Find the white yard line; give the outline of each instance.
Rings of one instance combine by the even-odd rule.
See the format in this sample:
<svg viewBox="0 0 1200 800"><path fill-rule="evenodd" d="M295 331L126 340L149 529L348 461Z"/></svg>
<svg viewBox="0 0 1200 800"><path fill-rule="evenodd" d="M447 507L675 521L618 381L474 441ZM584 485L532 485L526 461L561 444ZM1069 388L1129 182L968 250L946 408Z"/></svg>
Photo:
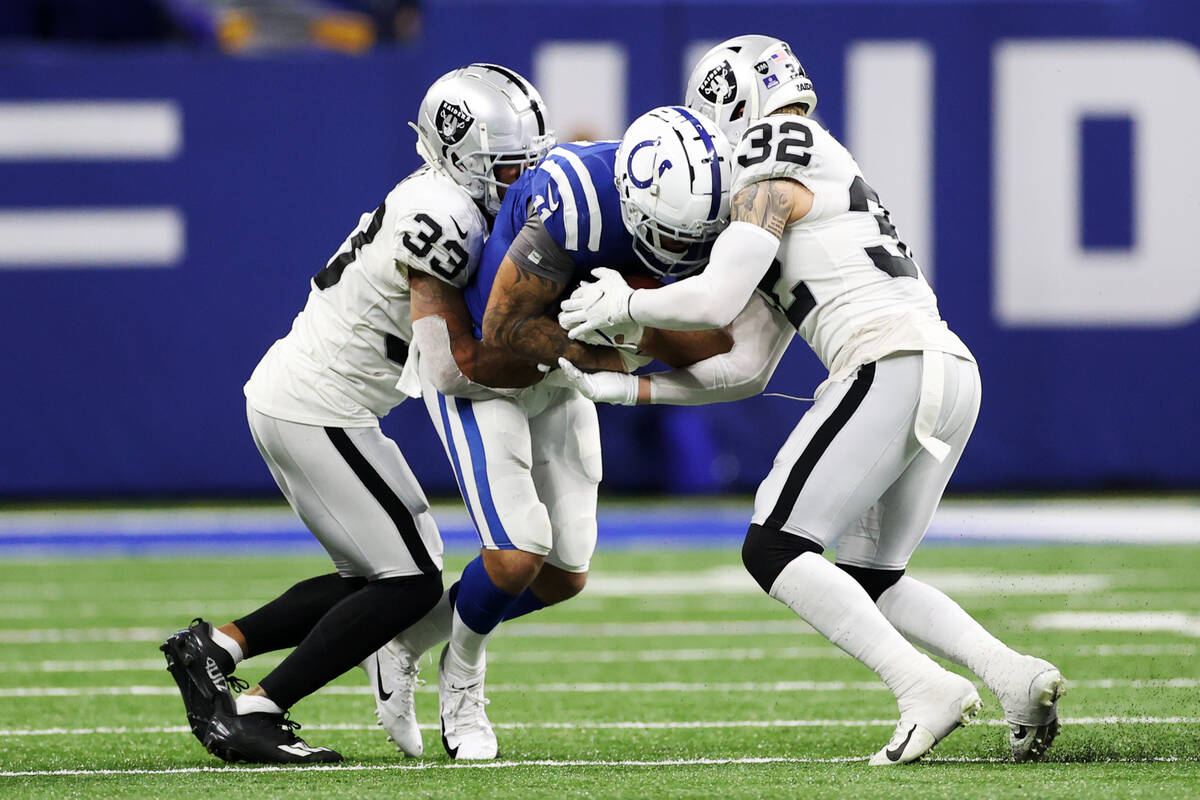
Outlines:
<svg viewBox="0 0 1200 800"><path fill-rule="evenodd" d="M677 692L682 693L727 692L888 691L884 684L874 681L782 681L778 682L590 682L530 684L492 684L487 687L488 693L594 693L617 692ZM108 696L171 696L179 694L176 687L163 685L153 686L135 685L100 687L21 687L0 689L0 698L79 697ZM1075 689L1187 689L1200 687L1200 678L1171 678L1167 679L1109 679L1068 681L1069 687ZM327 686L320 691L326 695L373 695L373 689L365 686ZM437 686L423 685L417 691L424 693L436 693Z"/></svg>
<svg viewBox="0 0 1200 800"><path fill-rule="evenodd" d="M498 729L515 730L674 730L753 728L837 728L894 727L896 719L834 720L810 719L786 720L678 721L618 721L540 722L497 722L492 725ZM171 726L70 728L18 729L0 730L0 737L40 737L63 736L188 734L191 730L186 726ZM1200 717L1079 717L1061 719L1063 725L1165 725L1200 724ZM331 723L327 724L305 724L306 731L378 731L379 725L354 723ZM995 719L973 723L995 727L1007 727L1006 721ZM439 724L425 724L420 726L422 730L439 731Z"/></svg>
<svg viewBox="0 0 1200 800"><path fill-rule="evenodd" d="M1075 653L1079 655L1108 656L1160 656L1164 655L1185 656L1195 655L1200 649L1196 645L1186 644L1146 645L1126 644L1116 645L1103 644L1099 645L1082 645L1075 648Z"/></svg>
<svg viewBox="0 0 1200 800"><path fill-rule="evenodd" d="M507 638L614 637L702 636L782 634L796 635L816 634L811 628L798 619L781 620L668 621L633 623L551 623L519 622L504 626L503 635ZM161 642L174 631L174 627L131 627L127 628L84 628L0 629L0 644L27 644L101 642Z"/></svg>
<svg viewBox="0 0 1200 800"><path fill-rule="evenodd" d="M457 762L426 762L379 765L349 764L301 766L197 767L158 769L104 769L1 771L0 777L94 776L131 775L234 774L314 771L325 772L372 772L474 769L502 769L526 767L600 767L605 768L626 767L702 766L789 764L829 764L866 762L868 755L824 758L780 757L716 758L641 760L552 760ZM923 763L1012 763L1009 758L932 757L923 759ZM1105 759L1103 763L1196 763L1200 758L1156 757L1141 759Z"/></svg>
<svg viewBox="0 0 1200 800"><path fill-rule="evenodd" d="M769 648L627 650L504 651L487 653L489 663L517 663L530 664L553 663L662 663L724 661L801 660L841 660L848 657L833 645L825 646ZM163 658L138 659L13 661L0 663L0 674L79 673L112 672L160 672L166 668ZM1191 656L1200 651L1200 646L1187 644L1139 645L1102 644L1076 646L1069 648L1046 647L1047 651L1054 653L1063 652L1083 656L1114 657L1139 656ZM284 659L279 653L255 657L247 666L257 669L275 667Z"/></svg>
<svg viewBox="0 0 1200 800"><path fill-rule="evenodd" d="M738 620L626 622L546 622L520 621L504 626L503 635L506 639L579 637L590 639L610 637L716 636L763 635L815 635L815 631L798 618L773 620ZM1059 612L1034 616L1034 627L1047 629L1156 631L1200 635L1200 618L1181 611L1133 612ZM118 628L0 628L0 644L33 644L119 642L161 642L177 628L170 626L160 627L143 626Z"/></svg>
<svg viewBox="0 0 1200 800"><path fill-rule="evenodd" d="M552 663L662 663L716 661L756 661L772 659L789 660L841 660L848 656L832 645L810 647L721 649L527 651L488 652L488 663L520 663L529 664ZM165 661L161 658L117 659L89 661L55 660L0 662L0 673L61 673L159 671L165 670ZM282 656L271 654L257 657L246 665L252 668L273 667L283 660Z"/></svg>
<svg viewBox="0 0 1200 800"><path fill-rule="evenodd" d="M1170 632L1200 638L1200 617L1180 611L1156 611L1136 612L1114 611L1069 611L1036 615L1031 622L1033 628L1043 630L1100 631Z"/></svg>

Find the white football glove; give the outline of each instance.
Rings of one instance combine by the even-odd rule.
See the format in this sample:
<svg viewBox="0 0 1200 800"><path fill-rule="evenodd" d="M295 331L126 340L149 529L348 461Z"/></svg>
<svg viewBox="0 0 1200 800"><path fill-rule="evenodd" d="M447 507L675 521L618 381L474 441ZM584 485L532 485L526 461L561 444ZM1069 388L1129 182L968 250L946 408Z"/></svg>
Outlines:
<svg viewBox="0 0 1200 800"><path fill-rule="evenodd" d="M633 405L637 403L639 380L638 376L614 372L584 373L565 358L559 358L558 363L560 368L555 375L559 379L555 382L574 388L591 401L622 405Z"/></svg>
<svg viewBox="0 0 1200 800"><path fill-rule="evenodd" d="M625 325L632 322L628 309L629 301L634 289L628 285L620 273L608 268L597 268L592 270L592 275L597 279L593 282L584 282L561 304L560 323L568 332L569 337L577 340L589 332L603 328L607 329Z"/></svg>
<svg viewBox="0 0 1200 800"><path fill-rule="evenodd" d="M593 345L614 347L634 352L638 350L645 328L638 323L630 321L626 323L610 327L601 328L587 332L576 338L581 342ZM564 319L564 315L560 312L558 324L569 331L569 326Z"/></svg>

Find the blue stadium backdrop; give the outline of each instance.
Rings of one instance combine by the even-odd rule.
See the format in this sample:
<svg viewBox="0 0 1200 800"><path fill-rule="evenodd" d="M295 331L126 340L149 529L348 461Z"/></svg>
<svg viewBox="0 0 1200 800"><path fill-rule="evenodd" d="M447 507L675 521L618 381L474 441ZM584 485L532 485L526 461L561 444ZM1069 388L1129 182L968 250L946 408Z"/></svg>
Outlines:
<svg viewBox="0 0 1200 800"><path fill-rule="evenodd" d="M172 49L122 50L0 49L0 338L2 345L0 497L271 491L272 483L246 432L241 385L268 344L285 332L305 299L309 280L365 212L417 163L407 125L426 85L441 73L473 59L506 63L556 88L548 94L609 108L601 136L651 106L678 101L687 59L706 43L740 32L769 32L790 40L817 84L821 120L858 152L873 183L893 186L894 217L931 270L944 315L980 358L985 390L981 421L952 486L960 490L1200 487L1196 368L1200 351L1200 260L1194 238L1200 203L1200 9L1171 0L890 2L541 2L445 0L426 4L425 33L419 46L358 57L294 53L241 58ZM607 487L619 491L752 490L805 405L764 396L735 405L690 409L602 409ZM453 493L453 479L420 403L407 403L385 422L431 493ZM823 376L819 363L798 339L773 382L773 391L807 395ZM595 66L581 82L573 55Z"/></svg>

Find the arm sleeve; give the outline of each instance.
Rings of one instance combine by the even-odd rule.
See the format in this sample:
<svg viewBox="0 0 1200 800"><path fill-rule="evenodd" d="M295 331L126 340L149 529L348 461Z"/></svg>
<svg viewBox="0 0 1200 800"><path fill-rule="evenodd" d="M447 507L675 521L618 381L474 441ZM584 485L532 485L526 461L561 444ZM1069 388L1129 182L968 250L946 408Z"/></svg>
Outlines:
<svg viewBox="0 0 1200 800"><path fill-rule="evenodd" d="M500 396L515 396L520 390L497 390L472 381L463 374L453 356L447 324L441 316L429 315L413 322L413 342L418 360L418 370L422 381L427 382L443 395L462 397L475 400L491 399Z"/></svg>
<svg viewBox="0 0 1200 800"><path fill-rule="evenodd" d="M547 230L542 220L535 214L531 214L511 244L507 254L519 268L560 283L572 283L575 271L575 263L569 252L556 241Z"/></svg>
<svg viewBox="0 0 1200 800"><path fill-rule="evenodd" d="M755 294L732 324L733 348L728 352L702 361L688 368L649 375L651 404L695 405L738 400L762 393L796 332L781 313L770 308L759 294Z"/></svg>
<svg viewBox="0 0 1200 800"><path fill-rule="evenodd" d="M629 302L628 315L639 324L670 330L685 330L721 327L730 323L744 308L773 261L781 241L764 229L748 222L734 222L721 233L714 245L709 263L702 273L660 288L633 291Z"/></svg>

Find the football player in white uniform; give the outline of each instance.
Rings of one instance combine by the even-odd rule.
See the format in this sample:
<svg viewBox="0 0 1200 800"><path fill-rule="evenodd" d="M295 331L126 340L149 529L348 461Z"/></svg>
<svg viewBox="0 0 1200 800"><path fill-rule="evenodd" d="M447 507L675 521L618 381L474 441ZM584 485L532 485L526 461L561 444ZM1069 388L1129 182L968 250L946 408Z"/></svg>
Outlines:
<svg viewBox="0 0 1200 800"><path fill-rule="evenodd" d="M633 323L683 330L733 323L734 350L689 369L640 378L611 373L587 375L561 364L575 384L596 401L689 404L737 399L762 390L795 332L805 339L830 371L813 406L794 428L757 493L754 514L743 548L744 565L765 590L879 675L897 696L900 718L891 741L870 759L873 765L913 762L979 710L981 702L972 683L940 667L907 641L973 670L998 697L1011 728L1010 742L1016 760L1040 759L1058 731L1057 700L1065 685L1060 672L1046 661L1019 654L992 636L945 594L904 574L973 429L981 396L975 358L940 318L933 293L874 191L847 150L809 116L817 101L812 84L786 43L763 35L728 40L704 55L688 82L687 105L716 119L736 146L731 224L718 240L705 273L659 289L633 291L603 270L565 302L560 320L573 336ZM630 201L649 203L657 186L632 188ZM821 554L836 543L837 567Z"/></svg>
<svg viewBox="0 0 1200 800"><path fill-rule="evenodd" d="M288 335L271 346L245 386L248 420L255 443L285 497L334 562L337 572L303 581L266 606L219 628L199 619L161 645L180 689L193 731L209 751L226 760L303 763L342 760L334 750L310 747L295 735L288 707L365 659L378 696L386 693L369 656L436 606L442 595L442 542L424 494L396 444L381 433L379 419L416 390L397 387L407 363L410 385L417 385L408 350L424 353L423 363L466 393L482 384L522 388L541 379L536 368L475 340L461 293L478 264L489 224L507 186L551 146L538 96L522 78L499 66L475 64L448 73L432 85L418 110L418 151L427 164L398 184L375 210L366 214L329 262L313 277L307 302ZM231 673L242 658L294 646L292 653L257 685L233 701L227 686L240 683ZM420 753L419 731L415 740L397 741L408 754Z"/></svg>

